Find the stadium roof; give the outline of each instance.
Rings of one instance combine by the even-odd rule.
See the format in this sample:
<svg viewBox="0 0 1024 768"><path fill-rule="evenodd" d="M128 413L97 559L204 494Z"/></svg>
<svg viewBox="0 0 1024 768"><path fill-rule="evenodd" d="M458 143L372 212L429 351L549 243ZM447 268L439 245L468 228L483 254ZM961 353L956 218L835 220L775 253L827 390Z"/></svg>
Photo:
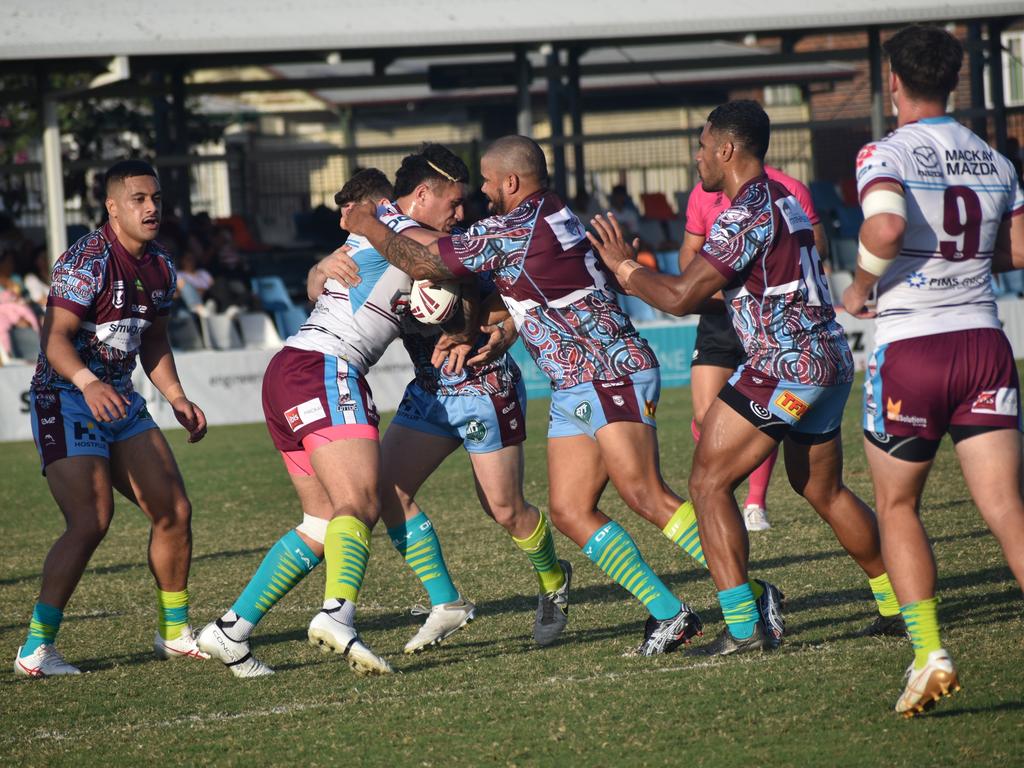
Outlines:
<svg viewBox="0 0 1024 768"><path fill-rule="evenodd" d="M492 0L450 0L438 5L420 0L386 0L380 3L340 2L336 0L183 0L138 5L116 0L6 0L0 32L0 61L33 61L120 56L145 57L367 50L407 48L499 47L522 44L670 39L903 24L907 22L982 19L1021 16L1021 0L833 0L813 5L805 0L733 0L719 4L693 0L634 0L628 3L585 0L520 0L511 3Z"/></svg>

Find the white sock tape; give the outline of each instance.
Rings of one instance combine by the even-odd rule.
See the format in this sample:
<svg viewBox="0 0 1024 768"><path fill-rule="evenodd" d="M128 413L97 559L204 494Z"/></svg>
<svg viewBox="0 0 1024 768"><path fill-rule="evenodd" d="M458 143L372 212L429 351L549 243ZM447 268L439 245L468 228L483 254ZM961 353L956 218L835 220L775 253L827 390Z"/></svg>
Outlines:
<svg viewBox="0 0 1024 768"><path fill-rule="evenodd" d="M319 544L323 544L325 540L328 525L330 521L312 516L307 514L304 514L302 523L295 529Z"/></svg>

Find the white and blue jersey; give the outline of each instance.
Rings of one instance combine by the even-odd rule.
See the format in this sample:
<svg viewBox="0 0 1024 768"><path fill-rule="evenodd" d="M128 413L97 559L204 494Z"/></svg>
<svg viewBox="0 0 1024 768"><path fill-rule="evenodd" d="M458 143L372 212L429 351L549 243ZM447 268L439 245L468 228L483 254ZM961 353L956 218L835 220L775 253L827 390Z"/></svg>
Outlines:
<svg viewBox="0 0 1024 768"><path fill-rule="evenodd" d="M286 346L335 356L348 361L349 365L364 375L376 363L393 340L399 335L402 318L406 311L412 280L408 275L390 264L363 237L350 236L345 244L351 248L350 256L358 265L361 281L356 287L348 288L330 278L310 315L298 332L285 341ZM420 226L388 203L378 209L378 218L396 232Z"/></svg>

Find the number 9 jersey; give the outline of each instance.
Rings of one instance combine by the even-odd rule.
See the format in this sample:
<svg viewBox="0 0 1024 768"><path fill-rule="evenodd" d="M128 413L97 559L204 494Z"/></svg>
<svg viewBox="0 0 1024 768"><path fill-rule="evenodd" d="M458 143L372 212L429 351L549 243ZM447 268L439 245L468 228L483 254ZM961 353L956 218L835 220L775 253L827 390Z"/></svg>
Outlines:
<svg viewBox="0 0 1024 768"><path fill-rule="evenodd" d="M861 201L876 183L901 184L906 199L907 219L901 252L878 284L876 343L880 345L904 339L978 328L1000 328L991 281L991 263L1000 226L1007 217L1024 214L1024 197L1011 162L951 117L943 116L906 124L879 141L864 145L857 158L857 181Z"/></svg>

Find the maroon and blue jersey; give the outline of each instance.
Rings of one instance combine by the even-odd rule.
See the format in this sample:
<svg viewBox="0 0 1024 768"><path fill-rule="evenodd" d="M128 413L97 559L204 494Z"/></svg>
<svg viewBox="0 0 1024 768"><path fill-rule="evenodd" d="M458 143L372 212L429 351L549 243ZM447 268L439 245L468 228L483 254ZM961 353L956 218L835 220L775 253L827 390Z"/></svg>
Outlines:
<svg viewBox="0 0 1024 768"><path fill-rule="evenodd" d="M700 254L729 281L724 290L729 314L748 357L746 367L780 380L822 386L852 382L853 360L842 328L837 324L826 278L815 247L812 226L798 200L783 185L762 175L742 186L729 207L719 215Z"/></svg>
<svg viewBox="0 0 1024 768"><path fill-rule="evenodd" d="M659 366L656 356L618 305L607 278L589 244L582 224L556 194L545 190L532 195L509 213L484 219L465 232L438 241L440 256L453 274L460 277L473 273L490 272L526 347L540 369L551 380L553 389L559 390L594 380L610 380Z"/></svg>
<svg viewBox="0 0 1024 768"><path fill-rule="evenodd" d="M159 244L150 241L141 259L133 258L118 240L111 225L107 224L77 241L57 260L52 274L48 305L68 310L81 319L81 326L73 341L74 348L91 372L122 394L130 394L133 390L131 379L143 334L157 316L164 316L169 313L175 290L176 274L170 257ZM41 352L30 389L37 393L47 390L75 390L75 386L59 375Z"/></svg>

